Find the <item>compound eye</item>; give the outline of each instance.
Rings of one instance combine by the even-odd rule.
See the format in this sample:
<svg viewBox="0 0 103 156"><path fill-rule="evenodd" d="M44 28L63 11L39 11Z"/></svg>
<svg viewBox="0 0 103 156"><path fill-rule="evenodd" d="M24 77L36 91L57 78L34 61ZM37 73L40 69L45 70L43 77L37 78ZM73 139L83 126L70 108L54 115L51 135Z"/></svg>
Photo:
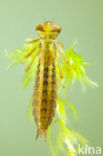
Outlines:
<svg viewBox="0 0 103 156"><path fill-rule="evenodd" d="M61 27L59 27L58 30L59 34L61 31Z"/></svg>
<svg viewBox="0 0 103 156"><path fill-rule="evenodd" d="M43 24L39 24L38 26L37 24L36 30L39 31L44 31L43 28Z"/></svg>
<svg viewBox="0 0 103 156"><path fill-rule="evenodd" d="M56 32L60 33L61 31L61 27L54 27L52 31L52 32Z"/></svg>

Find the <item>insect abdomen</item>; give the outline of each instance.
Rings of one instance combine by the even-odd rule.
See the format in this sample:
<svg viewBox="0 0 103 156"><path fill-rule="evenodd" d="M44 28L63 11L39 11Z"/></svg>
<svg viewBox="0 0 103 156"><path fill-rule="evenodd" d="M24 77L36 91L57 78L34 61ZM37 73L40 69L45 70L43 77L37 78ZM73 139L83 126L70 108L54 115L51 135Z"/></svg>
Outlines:
<svg viewBox="0 0 103 156"><path fill-rule="evenodd" d="M49 125L50 124L55 113L56 104L57 94L56 74L55 67L55 60L51 53L49 49L48 50L41 54L39 60L37 71L37 73L36 77L34 90L33 111L35 121L37 125L37 137L38 137L40 133L41 136L43 132L44 134L46 139L46 131Z"/></svg>

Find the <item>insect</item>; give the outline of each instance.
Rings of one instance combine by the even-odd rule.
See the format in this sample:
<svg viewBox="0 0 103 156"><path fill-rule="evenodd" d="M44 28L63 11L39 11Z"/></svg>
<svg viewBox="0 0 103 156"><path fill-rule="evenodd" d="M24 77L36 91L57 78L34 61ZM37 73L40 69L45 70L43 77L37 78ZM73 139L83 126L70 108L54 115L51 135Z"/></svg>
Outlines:
<svg viewBox="0 0 103 156"><path fill-rule="evenodd" d="M54 63L57 63L60 75L60 83L63 78L62 70L61 69L59 60L57 56L57 53L59 53L67 64L70 65L70 64L64 55L59 47L63 47L63 45L60 41L56 40L56 38L59 34L61 31L61 27L57 25L53 24L53 22L49 21L48 21L43 24L41 24L37 25L36 30L40 37L39 39L28 41L27 44L32 44L36 42L40 41L39 45L35 47L32 51L28 52L25 57L27 60L33 53L33 57L29 65L27 67L25 63L25 71L27 72L31 67L36 57L38 57L38 63L36 76L35 81L34 91L33 98L33 104L32 102L33 108L33 114L37 127L37 133L36 140L40 134L41 137L44 132L45 141L46 139L47 131L48 127L51 123L54 115L55 115L55 112L57 104L57 88L56 69L56 64ZM38 49L38 51L35 55L35 50Z"/></svg>

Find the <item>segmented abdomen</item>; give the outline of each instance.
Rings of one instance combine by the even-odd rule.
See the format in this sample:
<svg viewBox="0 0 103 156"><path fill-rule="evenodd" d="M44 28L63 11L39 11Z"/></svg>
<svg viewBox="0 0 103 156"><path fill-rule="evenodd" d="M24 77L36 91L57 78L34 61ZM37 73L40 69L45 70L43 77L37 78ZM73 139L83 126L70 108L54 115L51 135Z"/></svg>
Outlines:
<svg viewBox="0 0 103 156"><path fill-rule="evenodd" d="M40 54L37 70L37 75L36 75L34 91L33 102L33 112L35 121L37 125L37 137L38 137L40 133L41 136L43 132L46 140L46 131L49 125L50 124L55 113L56 106L57 92L56 74L55 67L55 59L52 53L49 49L45 51L45 52Z"/></svg>

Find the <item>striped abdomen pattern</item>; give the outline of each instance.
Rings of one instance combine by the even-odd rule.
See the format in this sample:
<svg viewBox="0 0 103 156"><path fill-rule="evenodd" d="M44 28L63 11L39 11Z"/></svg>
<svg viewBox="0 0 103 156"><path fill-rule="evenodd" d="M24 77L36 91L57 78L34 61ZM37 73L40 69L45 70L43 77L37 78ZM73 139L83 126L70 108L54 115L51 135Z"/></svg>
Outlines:
<svg viewBox="0 0 103 156"><path fill-rule="evenodd" d="M40 51L38 64L36 76L34 89L33 102L33 113L34 117L37 127L37 137L42 135L43 132L46 140L46 133L47 129L50 124L55 113L57 97L57 86L56 77L55 60L55 55L54 51L49 44L48 44L44 50L41 46L41 51Z"/></svg>

